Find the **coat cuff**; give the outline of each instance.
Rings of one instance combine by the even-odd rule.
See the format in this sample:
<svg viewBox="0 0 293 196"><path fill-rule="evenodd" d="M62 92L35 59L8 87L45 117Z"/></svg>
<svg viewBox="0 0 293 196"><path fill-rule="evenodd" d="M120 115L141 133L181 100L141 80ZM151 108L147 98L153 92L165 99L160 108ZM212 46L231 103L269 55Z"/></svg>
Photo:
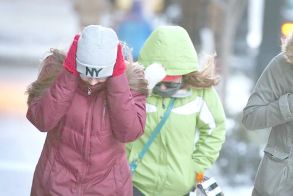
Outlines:
<svg viewBox="0 0 293 196"><path fill-rule="evenodd" d="M285 120L289 120L293 118L292 110L293 108L293 96L291 94L287 93L287 94L281 96L279 100L279 105L281 113Z"/></svg>

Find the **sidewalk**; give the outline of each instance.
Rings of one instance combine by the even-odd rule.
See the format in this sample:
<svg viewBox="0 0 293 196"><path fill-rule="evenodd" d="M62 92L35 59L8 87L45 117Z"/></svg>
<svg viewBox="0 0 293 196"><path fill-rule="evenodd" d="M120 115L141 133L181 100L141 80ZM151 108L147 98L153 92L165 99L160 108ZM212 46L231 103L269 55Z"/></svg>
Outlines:
<svg viewBox="0 0 293 196"><path fill-rule="evenodd" d="M66 51L73 37L77 31L77 20L70 0L52 0L48 2L44 0L22 0L14 1L2 0L0 3L0 74L0 87L1 91L0 98L0 113L22 113L26 108L24 92L29 83L36 79L40 61L46 53L52 48L58 48Z"/></svg>
<svg viewBox="0 0 293 196"><path fill-rule="evenodd" d="M0 3L0 102L0 125L1 129L0 134L0 195L10 196L21 195L29 195L32 181L33 172L41 151L46 134L40 132L27 120L25 116L27 108L25 91L28 85L36 79L38 72L40 60L43 56L51 47L55 47L66 50L77 30L77 21L71 6L72 1L66 0L53 0L49 1L41 0L22 0L14 1L2 0Z"/></svg>
<svg viewBox="0 0 293 196"><path fill-rule="evenodd" d="M5 59L13 59L17 58L23 59L40 58L46 50L47 52L50 47L56 47L62 49L66 48L77 31L77 18L73 9L72 1L66 0L53 0L49 1L41 0L22 0L14 1L2 0L0 4L0 63Z"/></svg>

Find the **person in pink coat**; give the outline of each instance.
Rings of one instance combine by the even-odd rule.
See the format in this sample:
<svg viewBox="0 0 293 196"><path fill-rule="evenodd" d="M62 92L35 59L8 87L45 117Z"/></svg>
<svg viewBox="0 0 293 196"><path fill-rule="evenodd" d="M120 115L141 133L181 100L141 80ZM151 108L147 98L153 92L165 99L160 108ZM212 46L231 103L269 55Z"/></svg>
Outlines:
<svg viewBox="0 0 293 196"><path fill-rule="evenodd" d="M39 131L47 133L43 149L35 170L31 191L31 196L56 195L72 196L76 195L131 196L133 192L131 178L131 174L125 154L124 143L135 140L143 134L146 117L146 111L145 107L146 95L142 87L148 86L144 78L143 69L139 67L131 68L132 72L126 76L126 67L122 52L122 47L115 33L112 29L97 25L91 25L84 28L81 35L76 35L66 57L56 50L44 60L42 69L36 81L32 83L28 89L28 105L27 118ZM130 74L136 83L129 79ZM128 83L135 84L133 89Z"/></svg>

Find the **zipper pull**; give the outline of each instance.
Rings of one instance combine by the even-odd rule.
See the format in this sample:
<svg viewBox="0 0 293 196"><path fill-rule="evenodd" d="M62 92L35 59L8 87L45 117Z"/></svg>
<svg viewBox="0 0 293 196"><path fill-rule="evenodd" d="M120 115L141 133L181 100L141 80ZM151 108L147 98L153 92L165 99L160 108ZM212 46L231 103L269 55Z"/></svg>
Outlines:
<svg viewBox="0 0 293 196"><path fill-rule="evenodd" d="M92 90L90 89L92 88L88 87L88 95L91 95Z"/></svg>

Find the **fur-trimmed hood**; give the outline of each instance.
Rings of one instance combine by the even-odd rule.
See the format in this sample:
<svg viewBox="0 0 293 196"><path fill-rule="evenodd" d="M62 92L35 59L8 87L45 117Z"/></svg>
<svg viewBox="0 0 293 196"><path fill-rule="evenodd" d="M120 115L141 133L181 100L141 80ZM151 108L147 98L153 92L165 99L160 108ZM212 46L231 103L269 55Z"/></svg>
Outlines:
<svg viewBox="0 0 293 196"><path fill-rule="evenodd" d="M286 59L289 63L293 64L293 31L286 39L282 45L282 50L284 53L284 55Z"/></svg>
<svg viewBox="0 0 293 196"><path fill-rule="evenodd" d="M33 82L27 89L28 98L27 103L30 104L32 100L40 97L51 85L56 78L58 74L62 69L65 56L62 52L56 49L52 49L50 54L42 61L40 73L36 81ZM148 84L147 80L144 77L144 70L143 66L137 63L126 62L126 74L128 79L129 85L131 89L144 94L147 96L148 94L147 84Z"/></svg>

